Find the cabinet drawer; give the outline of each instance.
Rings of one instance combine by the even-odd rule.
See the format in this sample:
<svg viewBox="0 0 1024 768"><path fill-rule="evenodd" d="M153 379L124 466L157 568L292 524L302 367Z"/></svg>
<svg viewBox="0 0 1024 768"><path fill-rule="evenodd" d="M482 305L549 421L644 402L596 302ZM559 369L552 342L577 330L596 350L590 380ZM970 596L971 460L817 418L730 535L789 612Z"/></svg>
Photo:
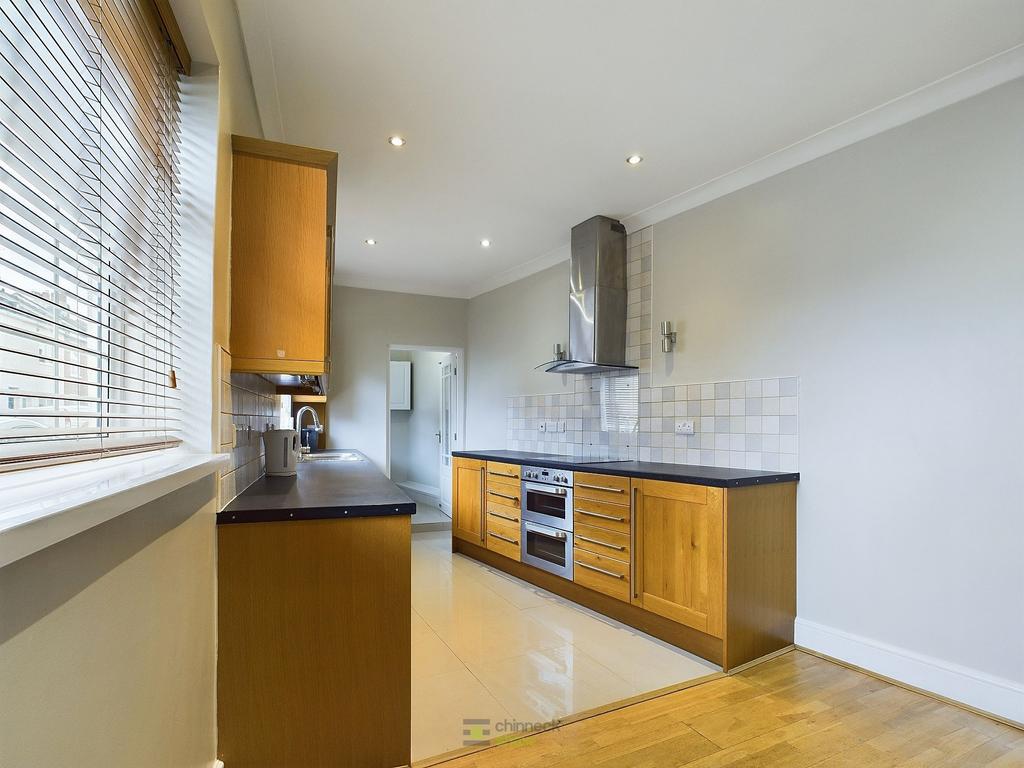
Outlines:
<svg viewBox="0 0 1024 768"><path fill-rule="evenodd" d="M496 482L493 477L488 476L486 490L486 499L488 503L494 503L509 507L518 509L521 505L520 495L521 489L519 483L511 484Z"/></svg>
<svg viewBox="0 0 1024 768"><path fill-rule="evenodd" d="M510 525L519 526L521 517L520 509L500 505L489 501L486 507L488 525L505 523Z"/></svg>
<svg viewBox="0 0 1024 768"><path fill-rule="evenodd" d="M630 493L630 478L624 477L577 472L574 475L574 497L628 505Z"/></svg>
<svg viewBox="0 0 1024 768"><path fill-rule="evenodd" d="M626 562L630 561L630 534L581 524L574 525L574 546L577 551L585 550L595 554Z"/></svg>
<svg viewBox="0 0 1024 768"><path fill-rule="evenodd" d="M497 517L489 513L487 517L486 540L486 548L516 561L520 561L520 525Z"/></svg>
<svg viewBox="0 0 1024 768"><path fill-rule="evenodd" d="M626 506L593 500L574 498L574 524L580 524L602 528L628 535L630 530L630 507Z"/></svg>
<svg viewBox="0 0 1024 768"><path fill-rule="evenodd" d="M494 478L500 481L515 483L517 486L521 478L521 469L520 465L491 461L487 461L487 473L489 479Z"/></svg>
<svg viewBox="0 0 1024 768"><path fill-rule="evenodd" d="M626 602L630 600L629 564L624 562L586 551L574 549L573 581L580 585Z"/></svg>

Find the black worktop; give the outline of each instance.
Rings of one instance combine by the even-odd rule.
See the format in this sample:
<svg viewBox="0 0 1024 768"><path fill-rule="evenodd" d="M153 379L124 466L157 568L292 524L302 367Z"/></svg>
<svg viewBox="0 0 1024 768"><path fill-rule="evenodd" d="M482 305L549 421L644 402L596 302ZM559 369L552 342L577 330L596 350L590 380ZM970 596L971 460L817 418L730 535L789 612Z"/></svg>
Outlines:
<svg viewBox="0 0 1024 768"><path fill-rule="evenodd" d="M597 462L560 455L504 450L470 450L453 452L452 456L576 471L667 481L726 488L785 482L799 481L799 473L763 471L665 463L632 461L606 461Z"/></svg>
<svg viewBox="0 0 1024 768"><path fill-rule="evenodd" d="M218 524L283 521L415 514L416 504L359 452L345 449L323 452L328 454L341 453L358 454L359 461L299 461L296 477L264 477L250 486L218 514Z"/></svg>

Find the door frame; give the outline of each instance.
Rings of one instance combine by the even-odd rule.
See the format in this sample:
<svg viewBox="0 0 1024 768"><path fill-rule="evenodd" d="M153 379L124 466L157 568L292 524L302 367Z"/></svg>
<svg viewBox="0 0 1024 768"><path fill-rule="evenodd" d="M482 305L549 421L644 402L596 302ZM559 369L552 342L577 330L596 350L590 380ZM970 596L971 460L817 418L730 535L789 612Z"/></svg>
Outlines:
<svg viewBox="0 0 1024 768"><path fill-rule="evenodd" d="M466 382L465 371L466 365L464 348L439 345L415 345L395 343L388 346L384 364L386 372L385 381L385 397L384 401L386 430L385 441L385 474L391 478L391 448L390 371L391 353L398 351L411 351L434 352L457 355L455 379L455 410L454 423L456 428L451 450L454 452L463 448L465 439L465 404Z"/></svg>

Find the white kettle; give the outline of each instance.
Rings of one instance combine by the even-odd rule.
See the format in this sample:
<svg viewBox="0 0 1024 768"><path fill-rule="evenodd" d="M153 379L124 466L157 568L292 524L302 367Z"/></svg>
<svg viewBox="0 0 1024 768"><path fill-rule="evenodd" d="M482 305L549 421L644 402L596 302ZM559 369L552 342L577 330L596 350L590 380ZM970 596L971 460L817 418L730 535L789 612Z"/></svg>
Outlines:
<svg viewBox="0 0 1024 768"><path fill-rule="evenodd" d="M287 429L273 429L265 431L262 435L265 449L266 475L271 476L295 476L299 449L299 435L295 430Z"/></svg>

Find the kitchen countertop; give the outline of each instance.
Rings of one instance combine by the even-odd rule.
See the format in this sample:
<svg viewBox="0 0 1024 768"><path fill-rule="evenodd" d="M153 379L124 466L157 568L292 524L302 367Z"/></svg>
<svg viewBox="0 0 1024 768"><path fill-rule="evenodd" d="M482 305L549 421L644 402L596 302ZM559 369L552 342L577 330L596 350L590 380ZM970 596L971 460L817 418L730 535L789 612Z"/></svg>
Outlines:
<svg viewBox="0 0 1024 768"><path fill-rule="evenodd" d="M667 481L726 488L750 486L762 484L799 481L800 475L796 472L776 472L651 462L627 461L589 462L585 460L575 460L571 457L558 455L505 450L471 450L467 451L453 451L452 456L576 471Z"/></svg>
<svg viewBox="0 0 1024 768"><path fill-rule="evenodd" d="M362 454L354 450L341 449L319 452L315 455L346 453L359 455L359 461L300 461L297 466L297 475L292 477L264 477L251 485L218 514L218 524L320 519L415 514L416 504Z"/></svg>

